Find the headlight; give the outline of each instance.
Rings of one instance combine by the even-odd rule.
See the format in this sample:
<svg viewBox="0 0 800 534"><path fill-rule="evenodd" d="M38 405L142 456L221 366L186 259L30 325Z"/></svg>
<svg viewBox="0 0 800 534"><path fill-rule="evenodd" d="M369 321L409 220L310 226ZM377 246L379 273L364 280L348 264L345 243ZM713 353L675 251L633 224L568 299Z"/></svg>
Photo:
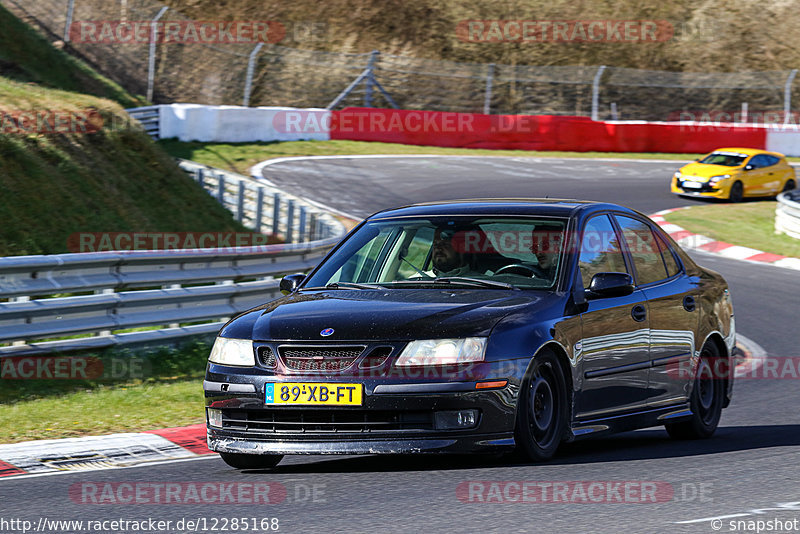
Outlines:
<svg viewBox="0 0 800 534"><path fill-rule="evenodd" d="M676 171L674 174L674 178L679 179L682 177L682 173L681 175L680 171Z"/></svg>
<svg viewBox="0 0 800 534"><path fill-rule="evenodd" d="M246 340L217 337L211 351L209 358L210 362L226 365L243 366L255 366L255 361L253 344L252 340Z"/></svg>
<svg viewBox="0 0 800 534"><path fill-rule="evenodd" d="M403 351L396 362L396 366L419 366L444 365L458 363L480 362L484 360L485 351L487 338L471 337L473 338L428 340L419 340L409 343Z"/></svg>
<svg viewBox="0 0 800 534"><path fill-rule="evenodd" d="M726 174L724 175L720 175L714 176L709 179L709 183L710 185L714 185L720 181L726 179L730 178L731 176L730 174Z"/></svg>

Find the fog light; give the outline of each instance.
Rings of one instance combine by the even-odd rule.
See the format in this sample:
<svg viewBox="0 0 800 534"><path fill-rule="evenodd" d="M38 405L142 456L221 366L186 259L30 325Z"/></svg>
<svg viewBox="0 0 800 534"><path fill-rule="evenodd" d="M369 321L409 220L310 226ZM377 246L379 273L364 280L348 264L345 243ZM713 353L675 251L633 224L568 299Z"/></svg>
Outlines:
<svg viewBox="0 0 800 534"><path fill-rule="evenodd" d="M222 411L218 409L207 408L207 417L209 426L221 428L222 426Z"/></svg>
<svg viewBox="0 0 800 534"><path fill-rule="evenodd" d="M478 410L472 410L450 411L440 411L435 413L435 425L437 430L459 429L470 428L475 426L477 422Z"/></svg>

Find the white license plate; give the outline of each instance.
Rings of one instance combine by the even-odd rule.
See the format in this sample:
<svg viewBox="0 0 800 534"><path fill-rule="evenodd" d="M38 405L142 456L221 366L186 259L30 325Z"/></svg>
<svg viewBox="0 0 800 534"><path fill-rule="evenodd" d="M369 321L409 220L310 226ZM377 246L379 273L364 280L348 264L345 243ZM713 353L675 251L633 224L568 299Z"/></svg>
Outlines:
<svg viewBox="0 0 800 534"><path fill-rule="evenodd" d="M682 185L684 188L688 188L697 189L701 188L703 184L699 182L691 181L684 181Z"/></svg>

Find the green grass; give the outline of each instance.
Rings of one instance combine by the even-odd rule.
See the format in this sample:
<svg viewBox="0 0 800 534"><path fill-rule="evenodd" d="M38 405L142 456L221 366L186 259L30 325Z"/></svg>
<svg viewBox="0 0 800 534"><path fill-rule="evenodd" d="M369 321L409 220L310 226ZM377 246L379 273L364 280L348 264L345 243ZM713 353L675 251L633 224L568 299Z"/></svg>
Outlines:
<svg viewBox="0 0 800 534"><path fill-rule="evenodd" d="M379 154L407 154L475 156L593 158L646 159L665 159L681 161L688 161L698 158L700 154L642 153L568 152L558 151L543 152L519 150L502 150L451 148L371 142L335 140L331 141L306 141L243 143L222 143L180 142L175 139L159 140L160 145L171 155L244 174L248 174L248 169L257 163L269 159L296 156Z"/></svg>
<svg viewBox="0 0 800 534"><path fill-rule="evenodd" d="M50 439L128 431L137 431L199 423L203 422L203 403L202 380L211 345L202 341L194 341L175 348L168 348L107 351L103 353L82 355L91 359L86 369L100 369L103 373L86 372L91 378L84 380L60 379L12 379L6 366L0 383L0 426L5 430L0 436L0 444L39 439ZM98 360L102 362L102 368L96 364Z"/></svg>
<svg viewBox="0 0 800 534"><path fill-rule="evenodd" d="M109 99L118 103L124 107L133 107L147 104L144 98L132 96L118 84L99 74L82 61L54 47L32 28L17 18L2 6L0 6L0 26L3 30L0 34L0 76L23 82L31 82L46 87L88 94Z"/></svg>
<svg viewBox="0 0 800 534"><path fill-rule="evenodd" d="M103 387L75 392L60 396L0 405L0 425L4 430L0 437L0 443L11 443L30 440L53 439L120 432L138 431L194 424L204 422L202 379L151 383L122 387Z"/></svg>
<svg viewBox="0 0 800 534"><path fill-rule="evenodd" d="M79 232L216 232L245 230L223 207L177 167L174 160L149 138L141 128L131 124L120 106L108 100L16 82L0 78L0 109L7 111L63 110L69 112L95 109L103 120L103 127L95 133L17 133L0 130L0 203L0 255L49 254L68 252L71 235L76 246Z"/></svg>
<svg viewBox="0 0 800 534"><path fill-rule="evenodd" d="M666 215L664 219L695 233L708 236L720 241L753 248L767 252L793 257L800 257L800 241L785 235L775 235L774 225L776 201L749 201L738 204L718 204L695 206Z"/></svg>

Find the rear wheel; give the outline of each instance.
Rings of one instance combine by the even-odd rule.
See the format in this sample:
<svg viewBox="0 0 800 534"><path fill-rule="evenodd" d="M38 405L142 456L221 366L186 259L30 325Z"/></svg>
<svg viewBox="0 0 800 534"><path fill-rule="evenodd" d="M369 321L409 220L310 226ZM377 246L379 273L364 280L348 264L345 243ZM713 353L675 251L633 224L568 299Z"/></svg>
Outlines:
<svg viewBox="0 0 800 534"><path fill-rule="evenodd" d="M782 192L784 192L792 190L796 188L796 184L794 180L790 179L785 183L785 184L782 190Z"/></svg>
<svg viewBox="0 0 800 534"><path fill-rule="evenodd" d="M735 203L741 202L743 198L743 186L742 182L738 181L731 185L731 188L729 194L729 201Z"/></svg>
<svg viewBox="0 0 800 534"><path fill-rule="evenodd" d="M282 459L284 455L262 455L235 453L228 453L220 452L219 454L225 463L234 468L239 469L257 469L275 467Z"/></svg>
<svg viewBox="0 0 800 534"><path fill-rule="evenodd" d="M702 350L694 385L690 400L691 409L693 413L692 418L687 421L665 425L667 431L672 438L679 439L702 439L710 437L714 434L719 422L724 401L726 383L724 378L720 376L720 365L721 358L719 350L715 344L709 342Z"/></svg>
<svg viewBox="0 0 800 534"><path fill-rule="evenodd" d="M555 354L545 348L536 356L526 377L523 382L518 402L515 435L519 455L532 461L543 461L552 458L560 444L565 432L568 418L566 381L560 364Z"/></svg>

